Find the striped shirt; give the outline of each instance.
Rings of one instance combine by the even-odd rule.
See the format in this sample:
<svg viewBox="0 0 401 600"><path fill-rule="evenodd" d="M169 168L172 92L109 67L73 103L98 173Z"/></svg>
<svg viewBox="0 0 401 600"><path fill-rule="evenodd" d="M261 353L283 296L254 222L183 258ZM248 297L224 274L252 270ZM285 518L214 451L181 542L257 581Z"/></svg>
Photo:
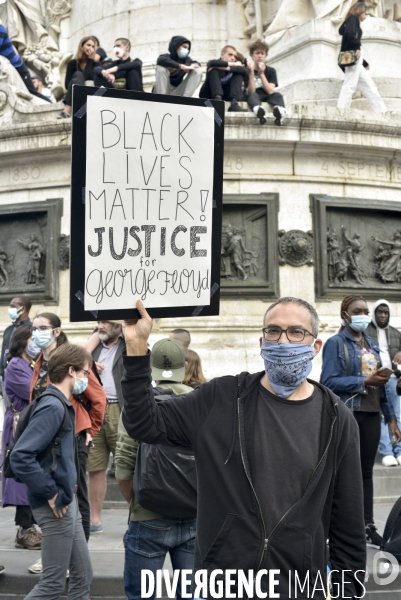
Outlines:
<svg viewBox="0 0 401 600"><path fill-rule="evenodd" d="M23 61L16 51L8 35L6 28L0 24L0 54L9 60L12 65L17 68L23 65Z"/></svg>

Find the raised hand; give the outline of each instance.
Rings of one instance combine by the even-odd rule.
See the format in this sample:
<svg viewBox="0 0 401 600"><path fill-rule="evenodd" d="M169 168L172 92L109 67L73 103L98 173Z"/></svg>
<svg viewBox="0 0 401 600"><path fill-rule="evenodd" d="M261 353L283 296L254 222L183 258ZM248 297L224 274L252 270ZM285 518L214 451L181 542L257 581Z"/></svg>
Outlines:
<svg viewBox="0 0 401 600"><path fill-rule="evenodd" d="M136 303L136 307L140 314L141 318L138 320L126 320L123 324L123 328L127 351L127 356L136 356L147 355L148 347L147 343L152 329L152 320L145 308L142 301L138 299Z"/></svg>

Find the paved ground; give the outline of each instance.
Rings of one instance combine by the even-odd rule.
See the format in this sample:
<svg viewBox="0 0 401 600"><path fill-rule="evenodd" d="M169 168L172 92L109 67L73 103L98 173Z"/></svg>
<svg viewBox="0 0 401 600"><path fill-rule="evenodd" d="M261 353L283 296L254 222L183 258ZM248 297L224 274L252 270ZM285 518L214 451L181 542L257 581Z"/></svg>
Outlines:
<svg viewBox="0 0 401 600"><path fill-rule="evenodd" d="M94 571L93 597L98 599L123 600L125 596L123 590L122 582L124 551L122 539L126 528L128 511L117 509L112 509L103 511L103 533L91 537L89 545ZM19 550L14 548L14 541L16 529L13 522L14 512L13 508L0 509L0 563L6 567L6 571L0 578L0 600L18 600L26 595L37 580L37 576L28 574L27 568L40 557L38 551ZM381 533L390 510L393 504L375 504L375 520ZM392 600L393 594L385 588L378 589L370 585L372 598ZM375 550L368 549L368 564L371 566ZM171 564L167 560L164 568L171 568ZM401 592L397 591L395 597L401 599Z"/></svg>

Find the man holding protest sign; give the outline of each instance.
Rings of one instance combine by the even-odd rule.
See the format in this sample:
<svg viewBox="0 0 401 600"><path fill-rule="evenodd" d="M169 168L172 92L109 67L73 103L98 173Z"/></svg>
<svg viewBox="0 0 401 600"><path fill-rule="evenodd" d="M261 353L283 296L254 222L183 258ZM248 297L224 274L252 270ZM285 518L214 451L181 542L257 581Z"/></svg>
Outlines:
<svg viewBox="0 0 401 600"><path fill-rule="evenodd" d="M246 592L250 598L268 592L269 597L297 597L297 585L307 585L308 596L320 600L326 599L327 538L329 546L333 585L341 588L341 597L362 597L366 557L362 480L359 461L359 443L356 423L351 413L330 390L318 383L307 379L312 367L312 360L322 347L318 334L319 319L315 309L302 299L282 298L268 308L264 318L261 352L265 369L259 373L217 378L188 394L155 403L147 343L153 323L140 299L135 304L142 318L137 322L127 322L125 329L127 356L123 357L125 371L122 386L124 400L123 423L130 436L146 443L192 446L195 455L198 479L198 525L195 549L195 597L209 597L208 584L216 589L216 578L221 579L219 592L236 590L235 597L239 596L245 579L256 589Z"/></svg>

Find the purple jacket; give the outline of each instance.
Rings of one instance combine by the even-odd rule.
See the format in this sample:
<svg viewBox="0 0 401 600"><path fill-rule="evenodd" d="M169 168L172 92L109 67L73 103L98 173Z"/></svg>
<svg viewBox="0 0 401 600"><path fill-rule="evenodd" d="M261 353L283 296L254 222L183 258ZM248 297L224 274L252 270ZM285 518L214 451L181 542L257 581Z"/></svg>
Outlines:
<svg viewBox="0 0 401 600"><path fill-rule="evenodd" d="M5 389L9 400L17 412L20 412L28 405L30 396L30 386L33 374L33 369L30 364L24 359L20 357L14 357L8 364L5 375ZM2 477L2 502L3 508L10 505L17 506L29 506L27 488L24 484L18 483L13 478L7 479ZM6 444L11 441L13 436L12 432L13 414L11 409L8 405L4 419L2 441L2 461L3 463Z"/></svg>

